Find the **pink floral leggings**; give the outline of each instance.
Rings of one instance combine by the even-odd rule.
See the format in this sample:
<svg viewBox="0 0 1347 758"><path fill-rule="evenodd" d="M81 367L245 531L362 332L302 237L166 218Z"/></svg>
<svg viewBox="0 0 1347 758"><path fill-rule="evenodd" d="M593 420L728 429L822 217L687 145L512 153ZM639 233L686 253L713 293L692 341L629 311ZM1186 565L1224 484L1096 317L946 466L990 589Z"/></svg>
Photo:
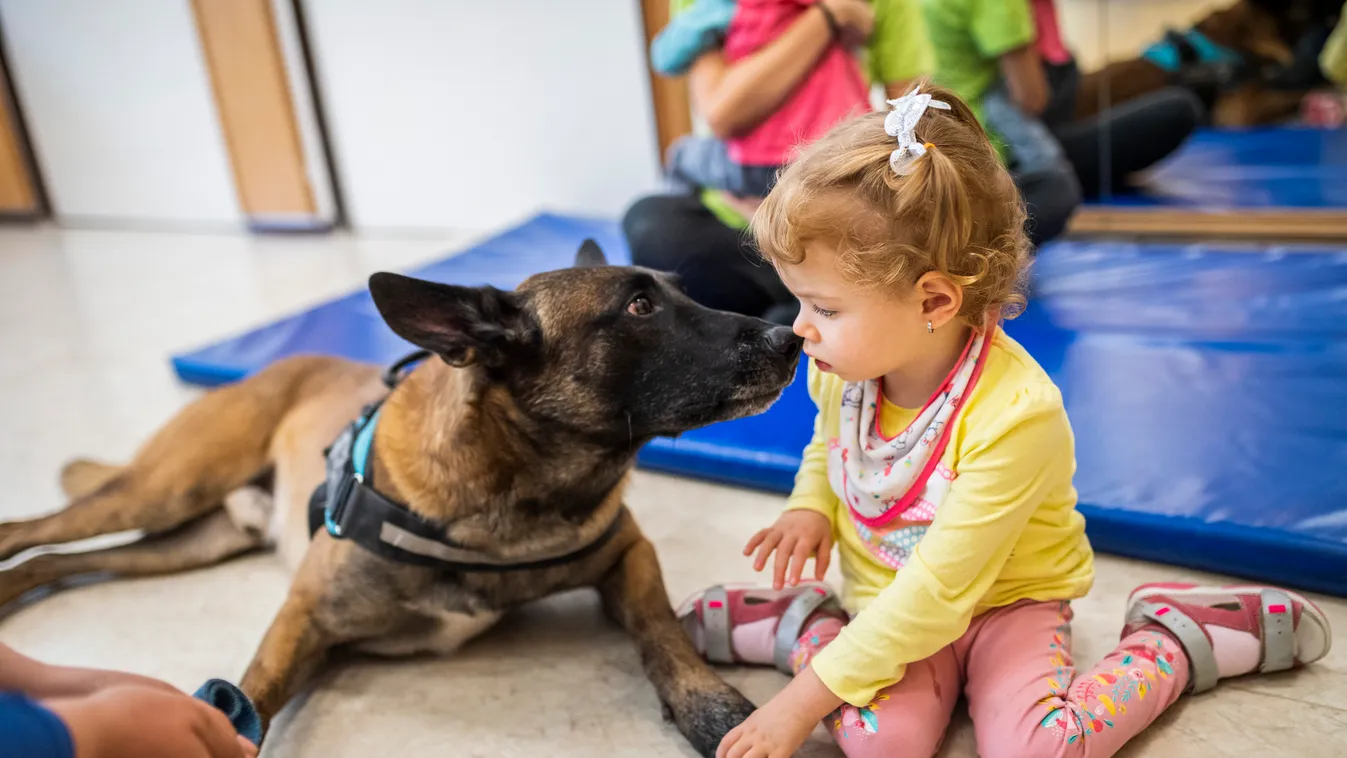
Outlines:
<svg viewBox="0 0 1347 758"><path fill-rule="evenodd" d="M902 755L917 758L936 754L961 691L966 695L981 758L1072 756L1110 756L1141 731L1180 696L1188 681L1187 657L1169 636L1142 630L1123 639L1118 647L1089 672L1078 676L1070 654L1070 603L1024 601L977 616L962 637L924 661L911 664L900 682L881 691L866 708L844 705L824 722L849 758ZM842 630L841 621L829 619L814 624L794 648L792 663L797 673Z"/></svg>

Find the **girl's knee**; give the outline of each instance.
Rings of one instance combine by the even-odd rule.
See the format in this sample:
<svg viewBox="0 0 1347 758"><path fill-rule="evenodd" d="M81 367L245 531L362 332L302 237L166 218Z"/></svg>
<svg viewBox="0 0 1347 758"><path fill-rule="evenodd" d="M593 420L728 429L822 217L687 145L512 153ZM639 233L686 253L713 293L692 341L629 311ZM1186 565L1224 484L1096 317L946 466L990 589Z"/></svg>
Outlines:
<svg viewBox="0 0 1347 758"><path fill-rule="evenodd" d="M873 756L910 756L914 758L927 758L936 754L942 744L949 721L948 709L934 700L930 709L917 706L908 699L897 701L881 694L869 706L862 708L846 705L832 715L827 725L837 743L849 758L869 758Z"/></svg>

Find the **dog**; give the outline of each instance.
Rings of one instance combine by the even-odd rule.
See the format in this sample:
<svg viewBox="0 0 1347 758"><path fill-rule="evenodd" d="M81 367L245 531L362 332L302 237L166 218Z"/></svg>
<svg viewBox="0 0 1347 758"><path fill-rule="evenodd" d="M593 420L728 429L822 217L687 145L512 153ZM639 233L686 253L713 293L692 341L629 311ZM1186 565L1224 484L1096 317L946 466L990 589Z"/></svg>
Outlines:
<svg viewBox="0 0 1347 758"><path fill-rule="evenodd" d="M328 357L291 357L237 384L206 393L166 423L125 466L75 461L61 473L70 504L52 516L0 525L0 561L32 548L134 529L148 535L129 545L80 554L41 554L0 574L0 604L69 578L94 573L130 576L165 574L214 564L248 551L275 547L293 571L293 584L240 682L266 726L335 649L349 649L381 655L449 654L521 604L572 588L597 587L608 615L630 633L667 714L700 754L712 756L724 734L753 712L753 704L705 665L674 618L654 549L622 502L638 449L650 439L765 411L795 377L802 344L789 328L702 307L682 293L673 274L607 265L597 244L585 241L571 268L534 275L513 291L439 284L381 272L368 280L373 303L389 328L429 356L386 382L379 367ZM349 434L368 428L367 451L359 477L333 460L362 445ZM355 537L355 525L390 507L376 534Z"/></svg>
<svg viewBox="0 0 1347 758"><path fill-rule="evenodd" d="M1308 21L1299 17L1319 10L1307 6L1323 4L1318 0L1296 0L1292 2L1259 2L1255 0L1243 0L1214 11L1195 24L1188 35L1173 33L1139 57L1111 62L1099 70L1081 75L1075 99L1074 120L1092 117L1101 110L1173 85L1187 87L1200 97L1211 112L1211 123L1220 126L1245 126L1268 123L1295 113L1307 88L1274 89L1259 82L1259 68L1291 66L1295 58L1293 44L1308 29ZM1199 60L1204 53L1218 58L1211 61ZM1196 49L1195 41L1212 49Z"/></svg>

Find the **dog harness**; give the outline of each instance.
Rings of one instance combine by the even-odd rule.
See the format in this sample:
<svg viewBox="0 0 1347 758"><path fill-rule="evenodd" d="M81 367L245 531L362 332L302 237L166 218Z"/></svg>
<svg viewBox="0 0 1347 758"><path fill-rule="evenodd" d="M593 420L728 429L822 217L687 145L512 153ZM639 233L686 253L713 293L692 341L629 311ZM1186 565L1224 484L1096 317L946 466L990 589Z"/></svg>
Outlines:
<svg viewBox="0 0 1347 758"><path fill-rule="evenodd" d="M313 492L309 507L309 524L311 537L324 527L334 539L348 540L373 553L396 562L463 572L492 572L538 570L565 564L587 557L602 548L620 529L623 519L620 513L596 539L577 550L520 561L500 558L462 545L446 537L446 525L429 520L381 494L364 480L383 399L365 407L358 418L346 428L326 452L326 480ZM383 379L391 392L404 376L403 369L430 356L429 351L417 351L394 363L385 373Z"/></svg>
<svg viewBox="0 0 1347 758"><path fill-rule="evenodd" d="M1195 29L1191 29L1185 32L1167 31L1163 40L1153 44L1144 51L1142 57L1166 72L1173 73L1187 66L1196 65L1229 66L1238 66L1244 58L1236 51L1215 42L1203 33Z"/></svg>

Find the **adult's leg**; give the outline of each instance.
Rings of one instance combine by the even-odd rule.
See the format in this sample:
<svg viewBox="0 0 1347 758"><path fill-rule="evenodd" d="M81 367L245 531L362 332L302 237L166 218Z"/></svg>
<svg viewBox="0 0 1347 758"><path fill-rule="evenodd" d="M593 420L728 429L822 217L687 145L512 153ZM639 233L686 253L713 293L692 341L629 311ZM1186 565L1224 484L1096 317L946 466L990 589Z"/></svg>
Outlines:
<svg viewBox="0 0 1347 758"><path fill-rule="evenodd" d="M1035 247L1060 235L1065 229L1074 211L1080 204L1082 197L1081 188L1070 165L1063 160L1050 168L1030 173L1011 172L1024 200L1028 215L1026 230L1031 241Z"/></svg>
<svg viewBox="0 0 1347 758"><path fill-rule="evenodd" d="M760 317L773 306L793 299L774 270L753 247L746 232L725 226L694 195L656 195L638 200L625 214L622 225L636 265L679 274L690 297L708 307Z"/></svg>
<svg viewBox="0 0 1347 758"><path fill-rule="evenodd" d="M966 663L966 694L977 737L979 753L984 758L1007 756L1111 756L1176 701L1188 683L1189 662L1178 642L1156 630L1142 630L1126 636L1112 653L1091 670L1077 677L1070 650L1071 607L1065 602L1026 602L991 612L986 616L969 645Z"/></svg>
<svg viewBox="0 0 1347 758"><path fill-rule="evenodd" d="M1178 149L1202 120L1203 108L1197 97L1185 88L1169 87L1119 104L1091 118L1059 126L1055 131L1068 160L1074 168L1085 197L1094 197L1104 191L1123 188L1128 175L1152 166ZM1108 143L1100 142L1106 134Z"/></svg>
<svg viewBox="0 0 1347 758"><path fill-rule="evenodd" d="M675 184L689 192L702 188L725 190L738 194L745 193L746 172L744 168L731 159L725 142L717 138L693 135L685 135L677 140L670 146L667 164L668 175Z"/></svg>

